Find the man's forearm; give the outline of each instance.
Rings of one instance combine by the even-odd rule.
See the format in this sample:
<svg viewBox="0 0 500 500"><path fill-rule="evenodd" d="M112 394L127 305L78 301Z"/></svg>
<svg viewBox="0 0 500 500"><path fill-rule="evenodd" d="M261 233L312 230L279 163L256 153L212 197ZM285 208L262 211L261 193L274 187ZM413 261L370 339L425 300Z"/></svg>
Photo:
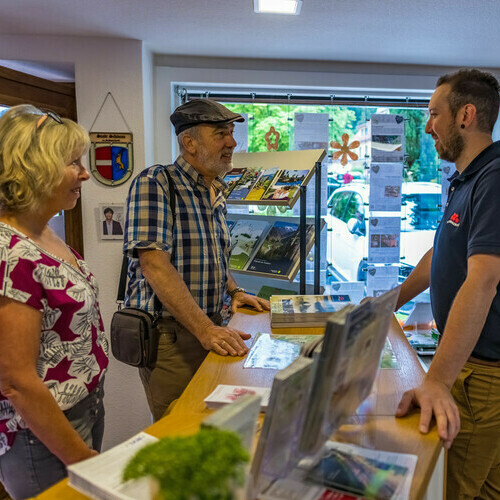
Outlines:
<svg viewBox="0 0 500 500"><path fill-rule="evenodd" d="M156 250L140 251L140 261L142 270L146 279L153 289L161 302L175 318L178 321L189 331L197 337L213 323L201 309L193 298L187 286L180 275L175 268L170 262L168 255L164 252Z"/></svg>
<svg viewBox="0 0 500 500"><path fill-rule="evenodd" d="M422 258L405 281L403 282L396 307L396 310L421 293L429 287L430 281L430 274L433 249L431 248Z"/></svg>
<svg viewBox="0 0 500 500"><path fill-rule="evenodd" d="M430 367L426 378L442 382L451 388L468 358L472 352L482 330L496 292L495 281L484 280L485 276L481 277L472 275L467 278L457 294L450 311L442 339Z"/></svg>

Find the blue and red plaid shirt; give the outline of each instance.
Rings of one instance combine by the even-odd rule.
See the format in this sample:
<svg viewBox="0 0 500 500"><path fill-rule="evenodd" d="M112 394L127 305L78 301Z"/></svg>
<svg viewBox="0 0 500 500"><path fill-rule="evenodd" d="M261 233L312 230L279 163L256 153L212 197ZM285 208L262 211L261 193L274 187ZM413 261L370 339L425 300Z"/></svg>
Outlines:
<svg viewBox="0 0 500 500"><path fill-rule="evenodd" d="M179 156L173 165L164 166L156 165L142 171L132 182L127 200L124 249L129 258L128 276L129 280L124 303L128 307L137 307L152 313L154 309L154 297L152 289L143 276L136 250L153 249L167 251L172 257L172 251L175 246L174 256L172 263L182 277L197 304L208 315L221 312L227 290L228 261L231 248L230 235L226 220L226 203L222 192L226 184L220 179L214 179L213 186L217 193L213 207L210 200L210 191L203 182L203 176L191 165ZM164 172L167 168L174 185L175 195L175 226L172 215L169 198L168 180ZM163 317L170 316L164 307Z"/></svg>

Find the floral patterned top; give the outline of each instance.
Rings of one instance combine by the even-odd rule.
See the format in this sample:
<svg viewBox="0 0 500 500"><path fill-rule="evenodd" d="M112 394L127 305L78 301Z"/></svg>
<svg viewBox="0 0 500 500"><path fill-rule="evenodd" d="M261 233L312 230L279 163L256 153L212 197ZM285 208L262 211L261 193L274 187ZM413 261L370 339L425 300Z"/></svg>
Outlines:
<svg viewBox="0 0 500 500"><path fill-rule="evenodd" d="M40 248L35 242L5 223L0 222L0 294L33 307L42 312L42 320L39 357L36 366L37 372L49 389L61 409L67 410L86 397L98 384L105 372L108 364L108 345L98 304L98 287L94 277L81 257L73 250L79 269ZM18 429L26 426L9 401L0 392L0 456L8 451L13 443Z"/></svg>

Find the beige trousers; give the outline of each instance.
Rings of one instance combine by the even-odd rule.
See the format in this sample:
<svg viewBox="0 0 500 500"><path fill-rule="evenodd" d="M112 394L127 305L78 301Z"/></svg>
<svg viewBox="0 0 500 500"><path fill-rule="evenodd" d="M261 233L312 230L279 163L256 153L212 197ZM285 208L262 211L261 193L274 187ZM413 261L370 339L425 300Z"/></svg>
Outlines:
<svg viewBox="0 0 500 500"><path fill-rule="evenodd" d="M178 399L209 352L202 347L197 338L176 321L172 319L160 319L158 326L159 333L157 361L153 367L139 368L140 377L145 390L147 399L154 421L159 420L166 412L172 402ZM210 318L217 324L221 323L220 314Z"/></svg>
<svg viewBox="0 0 500 500"><path fill-rule="evenodd" d="M459 408L461 421L461 428L448 453L447 464L447 471L446 494L447 500L483 499L500 500L500 367L491 367L468 362L467 361L452 389L452 394Z"/></svg>

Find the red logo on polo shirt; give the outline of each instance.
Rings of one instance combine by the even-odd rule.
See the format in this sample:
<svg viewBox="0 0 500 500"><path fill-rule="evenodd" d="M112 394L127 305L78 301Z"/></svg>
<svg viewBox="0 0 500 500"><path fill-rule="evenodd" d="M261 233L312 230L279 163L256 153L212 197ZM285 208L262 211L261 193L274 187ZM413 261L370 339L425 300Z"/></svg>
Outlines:
<svg viewBox="0 0 500 500"><path fill-rule="evenodd" d="M457 213L453 213L453 214L447 222L447 223L451 224L456 227L459 227L460 223L459 219L459 215Z"/></svg>

